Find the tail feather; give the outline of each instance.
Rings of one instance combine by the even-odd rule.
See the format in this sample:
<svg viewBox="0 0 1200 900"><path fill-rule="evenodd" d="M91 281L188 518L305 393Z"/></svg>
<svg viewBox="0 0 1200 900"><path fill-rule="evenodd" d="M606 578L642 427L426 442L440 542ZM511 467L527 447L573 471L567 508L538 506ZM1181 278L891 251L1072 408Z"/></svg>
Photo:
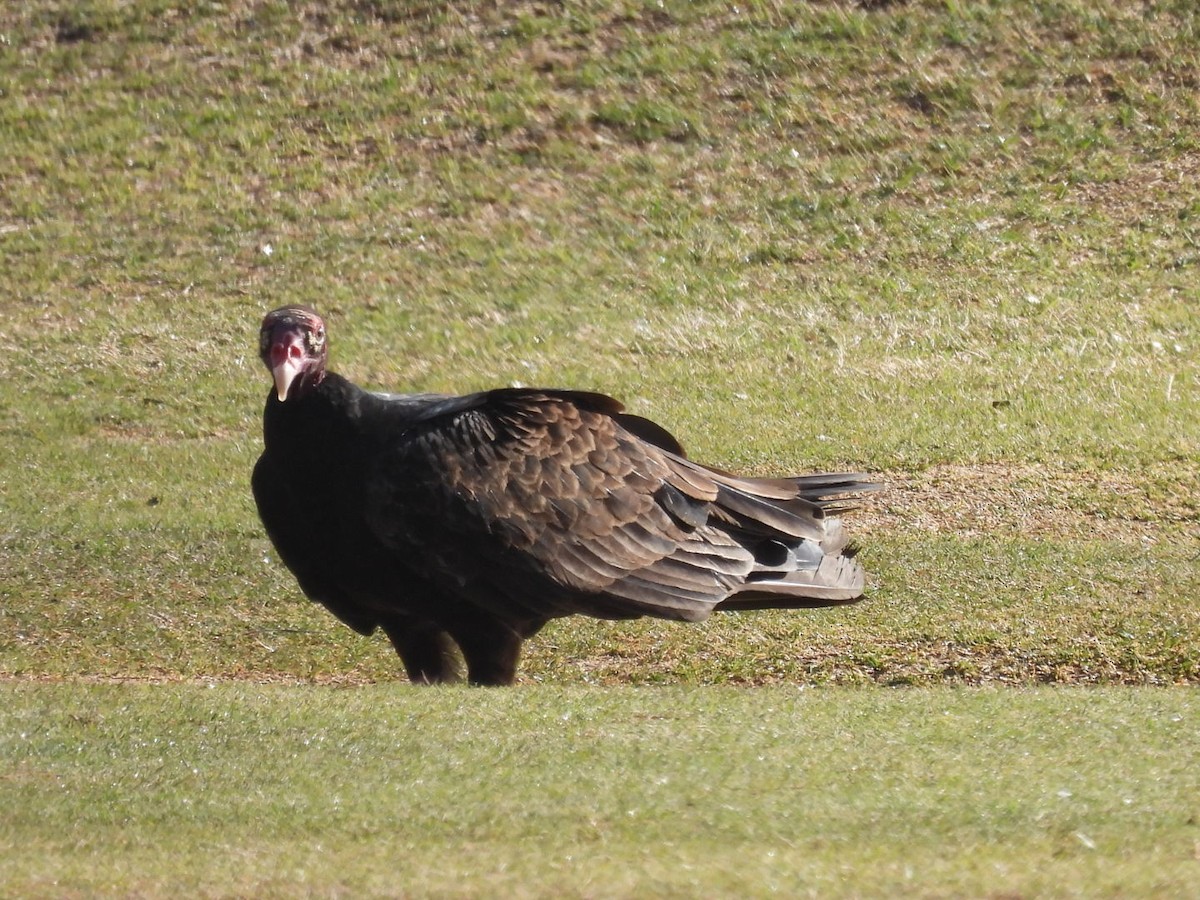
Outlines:
<svg viewBox="0 0 1200 900"><path fill-rule="evenodd" d="M718 610L747 610L769 608L802 608L846 604L862 598L866 579L862 566L854 559L855 549L841 520L826 514L851 509L860 494L881 488L866 475L855 473L830 473L769 480L734 478L715 474L719 490L715 511L734 529L744 535L747 548L756 548L756 565L741 584L714 608Z"/></svg>
<svg viewBox="0 0 1200 900"><path fill-rule="evenodd" d="M718 610L746 610L770 608L802 608L838 605L855 601L861 598L865 584L864 569L852 558L846 555L824 556L816 568L791 571L772 578L750 578L714 608Z"/></svg>
<svg viewBox="0 0 1200 900"><path fill-rule="evenodd" d="M863 597L865 578L845 528L831 513L851 508L861 494L879 488L866 474L829 473L770 479L742 477L697 464L666 449L667 474L655 498L676 527L676 545L666 556L606 586L605 593L617 599L620 609L669 618L701 620L714 610L820 607L850 603Z"/></svg>

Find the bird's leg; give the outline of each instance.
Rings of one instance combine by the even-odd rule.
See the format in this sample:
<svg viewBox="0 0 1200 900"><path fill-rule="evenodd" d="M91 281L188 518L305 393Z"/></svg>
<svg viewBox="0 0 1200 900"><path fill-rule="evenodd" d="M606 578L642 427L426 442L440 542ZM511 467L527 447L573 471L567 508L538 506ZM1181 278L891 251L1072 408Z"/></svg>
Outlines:
<svg viewBox="0 0 1200 900"><path fill-rule="evenodd" d="M509 626L485 615L456 623L448 628L460 648L467 665L468 680L473 686L510 686L515 679L523 638Z"/></svg>
<svg viewBox="0 0 1200 900"><path fill-rule="evenodd" d="M397 617L380 623L404 665L408 676L414 684L430 684L452 682L462 680L454 643L446 632L433 623Z"/></svg>

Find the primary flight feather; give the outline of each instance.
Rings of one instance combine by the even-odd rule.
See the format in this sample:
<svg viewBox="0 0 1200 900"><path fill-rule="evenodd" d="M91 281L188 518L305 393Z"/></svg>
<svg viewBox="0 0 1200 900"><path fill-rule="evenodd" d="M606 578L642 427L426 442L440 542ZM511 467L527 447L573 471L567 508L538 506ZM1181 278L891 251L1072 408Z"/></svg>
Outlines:
<svg viewBox="0 0 1200 900"><path fill-rule="evenodd" d="M312 308L291 305L266 314L260 333L260 356L275 380L264 411L264 449L251 477L254 496L267 534L304 592L363 635L380 628L388 635L413 682L431 683L456 679L460 652L471 683L511 684L523 642L552 618L580 614L613 620L649 616L699 622L715 610L817 607L853 602L862 596L864 577L840 521L826 514L848 496L873 487L862 474L823 474L774 479L743 478L692 462L668 431L599 393L510 387L463 396L366 392L327 368L328 345L324 321Z"/></svg>

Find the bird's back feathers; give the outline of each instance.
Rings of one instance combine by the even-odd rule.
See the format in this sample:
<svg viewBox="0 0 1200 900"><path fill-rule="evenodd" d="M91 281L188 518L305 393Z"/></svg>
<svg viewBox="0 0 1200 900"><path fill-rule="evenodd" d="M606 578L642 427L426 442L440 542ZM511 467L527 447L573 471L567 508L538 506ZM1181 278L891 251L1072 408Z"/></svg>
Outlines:
<svg viewBox="0 0 1200 900"><path fill-rule="evenodd" d="M513 568L542 576L555 586L549 612L662 616L700 620L734 593L775 605L811 605L849 600L862 592L862 573L856 562L819 568L824 554L841 555L845 544L830 538L843 532L824 512L826 498L864 488L860 476L759 480L737 477L693 463L666 431L622 412L619 403L601 394L505 388L463 398L433 400L428 407L405 410L409 425L384 447L370 472L367 517L374 534L399 554L420 548L421 558L437 578L484 581L519 607L535 602L522 583L505 580ZM788 578L798 570L810 575Z"/></svg>

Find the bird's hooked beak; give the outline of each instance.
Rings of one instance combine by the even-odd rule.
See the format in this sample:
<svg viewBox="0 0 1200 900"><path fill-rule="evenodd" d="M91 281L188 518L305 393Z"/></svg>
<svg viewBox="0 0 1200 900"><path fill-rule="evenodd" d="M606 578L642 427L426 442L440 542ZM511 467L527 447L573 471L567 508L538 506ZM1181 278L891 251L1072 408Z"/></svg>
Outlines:
<svg viewBox="0 0 1200 900"><path fill-rule="evenodd" d="M291 387L304 368L306 360L306 356L302 334L297 331L288 330L277 334L270 347L268 365L272 373L278 398L281 402L287 400Z"/></svg>

